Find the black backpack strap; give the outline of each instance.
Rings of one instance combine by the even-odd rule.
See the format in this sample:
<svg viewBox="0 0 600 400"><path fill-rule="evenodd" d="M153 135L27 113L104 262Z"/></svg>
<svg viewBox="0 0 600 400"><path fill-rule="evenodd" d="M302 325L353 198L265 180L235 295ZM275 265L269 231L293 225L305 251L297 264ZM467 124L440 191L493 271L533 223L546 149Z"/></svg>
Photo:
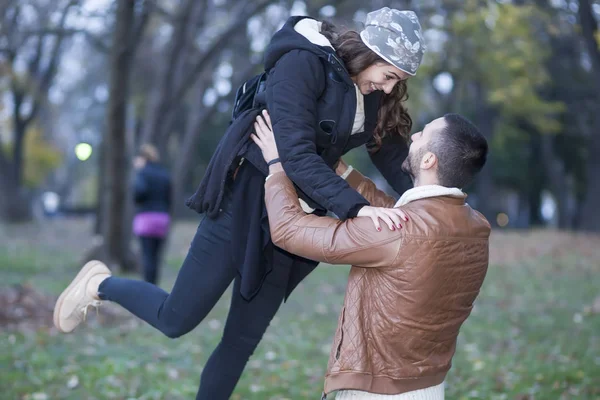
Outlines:
<svg viewBox="0 0 600 400"><path fill-rule="evenodd" d="M267 71L265 71L249 79L240 86L236 92L232 113L232 120L234 120L247 110L257 107L262 104L265 104L264 99L264 95L266 84Z"/></svg>

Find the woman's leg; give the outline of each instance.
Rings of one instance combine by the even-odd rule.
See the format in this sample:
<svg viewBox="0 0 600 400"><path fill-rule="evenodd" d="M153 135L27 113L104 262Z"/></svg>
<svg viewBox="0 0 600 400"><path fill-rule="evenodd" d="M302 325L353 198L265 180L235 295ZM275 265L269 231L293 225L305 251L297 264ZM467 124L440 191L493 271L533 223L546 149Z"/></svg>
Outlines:
<svg viewBox="0 0 600 400"><path fill-rule="evenodd" d="M154 237L140 236L140 244L142 256L143 276L145 281L153 284L157 284L158 276L158 255L162 239Z"/></svg>
<svg viewBox="0 0 600 400"><path fill-rule="evenodd" d="M156 286L147 282L116 277L107 278L100 284L98 292L101 299L116 302L138 317L149 323L169 337L176 338L190 331L200 323L214 306L235 276L237 271L229 259L232 218L229 201L216 219L204 218L201 222L170 294Z"/></svg>
<svg viewBox="0 0 600 400"><path fill-rule="evenodd" d="M263 336L273 317L279 308L285 296L288 279L289 266L274 265L258 293L251 301L244 300L240 293L240 277L236 277L233 289L231 304L221 341L210 357L203 370L199 389L196 400L224 400L229 399L247 363Z"/></svg>
<svg viewBox="0 0 600 400"><path fill-rule="evenodd" d="M162 237L156 237L158 238L153 238L155 243L153 257L154 255L155 275L155 284L158 284L159 280L161 276L161 269L162 253L166 239Z"/></svg>

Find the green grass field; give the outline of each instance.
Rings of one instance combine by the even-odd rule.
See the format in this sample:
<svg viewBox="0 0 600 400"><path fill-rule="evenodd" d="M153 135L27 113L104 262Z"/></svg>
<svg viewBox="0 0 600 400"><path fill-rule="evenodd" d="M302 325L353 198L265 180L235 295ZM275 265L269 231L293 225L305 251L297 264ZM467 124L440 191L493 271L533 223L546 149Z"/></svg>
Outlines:
<svg viewBox="0 0 600 400"><path fill-rule="evenodd" d="M101 309L98 318L93 312L86 326L71 335L60 335L51 325L51 311L55 298L77 271L81 250L89 244L90 221L53 221L47 224L0 228L0 297L9 309L14 299L15 285L26 285L33 294L19 301L40 314L9 321L2 319L0 342L0 398L8 400L81 399L193 399L203 365L219 340L228 306L229 292L200 326L182 338L172 341L112 304ZM600 238L539 231L518 233L493 233L490 269L473 313L462 329L454 363L446 382L446 398L454 399L600 399ZM348 268L323 265L305 280L281 309L247 368L233 399L319 399L331 341L343 297ZM169 289L195 229L194 224L180 224L171 239L162 286Z"/></svg>

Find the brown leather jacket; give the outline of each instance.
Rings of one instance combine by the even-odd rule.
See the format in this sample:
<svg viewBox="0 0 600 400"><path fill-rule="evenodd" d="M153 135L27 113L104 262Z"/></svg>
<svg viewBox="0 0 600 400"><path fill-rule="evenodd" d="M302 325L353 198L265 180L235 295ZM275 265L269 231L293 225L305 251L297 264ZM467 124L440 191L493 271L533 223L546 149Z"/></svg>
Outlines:
<svg viewBox="0 0 600 400"><path fill-rule="evenodd" d="M438 196L415 200L402 207L409 219L401 230L392 231L383 225L381 233L376 231L370 218L355 218L343 222L333 218L308 215L300 208L296 192L290 180L281 172L270 177L265 185L265 195L273 243L291 253L330 264L351 264L346 293L332 347L325 383L325 393L343 389L351 389L382 394L397 394L441 384L450 368L460 327L470 313L487 271L490 225L484 217L465 203L465 197ZM353 170L347 181L375 206L394 207L395 200L377 189L370 180Z"/></svg>

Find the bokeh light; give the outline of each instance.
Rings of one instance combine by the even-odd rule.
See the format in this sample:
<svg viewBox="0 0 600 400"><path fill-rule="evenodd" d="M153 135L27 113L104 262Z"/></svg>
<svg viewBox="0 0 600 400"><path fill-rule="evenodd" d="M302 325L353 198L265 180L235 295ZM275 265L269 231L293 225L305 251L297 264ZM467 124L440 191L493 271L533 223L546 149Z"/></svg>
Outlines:
<svg viewBox="0 0 600 400"><path fill-rule="evenodd" d="M92 152L92 147L90 144L86 143L78 143L75 147L75 154L77 158L81 161L86 161L91 156Z"/></svg>
<svg viewBox="0 0 600 400"><path fill-rule="evenodd" d="M505 213L499 213L497 216L496 221L499 227L506 227L509 223L509 218L507 214Z"/></svg>

